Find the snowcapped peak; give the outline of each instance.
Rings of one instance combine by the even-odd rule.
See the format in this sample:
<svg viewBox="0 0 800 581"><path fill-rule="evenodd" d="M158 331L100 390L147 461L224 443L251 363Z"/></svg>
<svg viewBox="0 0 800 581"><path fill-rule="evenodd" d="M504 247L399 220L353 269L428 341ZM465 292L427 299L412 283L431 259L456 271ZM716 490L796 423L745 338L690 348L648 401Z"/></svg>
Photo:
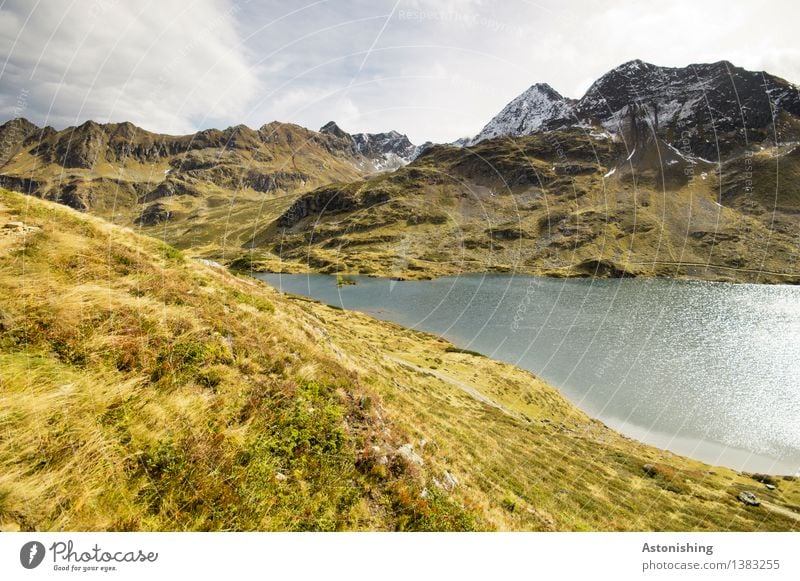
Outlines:
<svg viewBox="0 0 800 581"><path fill-rule="evenodd" d="M407 136L394 130L380 133L357 133L351 134L343 130L332 120L321 127L319 133L332 135L343 140L347 145L346 149L353 155L367 160L372 167L378 171L391 170L401 167L414 159L418 153L419 148L410 142Z"/></svg>
<svg viewBox="0 0 800 581"><path fill-rule="evenodd" d="M679 148L688 145L697 157L708 157L719 154L718 149L734 151L747 143L747 134L770 127L780 112L800 119L800 93L795 85L767 73L749 71L725 61L676 67L663 67L635 59L622 64L599 77L579 100L566 99L546 83L534 84L512 101L482 129L466 146L500 136L519 136L546 131L573 128L605 128L601 131L620 135L633 123L649 126L672 146Z"/></svg>
<svg viewBox="0 0 800 581"><path fill-rule="evenodd" d="M524 94L538 93L539 94L546 95L552 99L563 100L563 96L561 95L547 83L535 83L529 87L529 88Z"/></svg>
<svg viewBox="0 0 800 581"><path fill-rule="evenodd" d="M635 59L625 62L612 70L636 70L644 68L648 68L652 66L645 62L640 59Z"/></svg>
<svg viewBox="0 0 800 581"><path fill-rule="evenodd" d="M513 136L526 135L536 131L548 122L565 117L569 113L570 103L549 85L545 83L536 83L509 103L501 112L492 119L470 143L474 144L484 140L499 136Z"/></svg>

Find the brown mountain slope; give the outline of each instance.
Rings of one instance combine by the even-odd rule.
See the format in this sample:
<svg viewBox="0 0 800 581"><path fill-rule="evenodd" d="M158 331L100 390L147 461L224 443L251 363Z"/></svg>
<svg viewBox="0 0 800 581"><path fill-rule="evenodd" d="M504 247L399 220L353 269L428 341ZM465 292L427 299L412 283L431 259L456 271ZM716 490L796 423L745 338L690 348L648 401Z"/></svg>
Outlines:
<svg viewBox="0 0 800 581"><path fill-rule="evenodd" d="M184 245L217 247L236 242L238 236L246 238L263 207L285 207L287 196L337 180L354 180L373 170L369 160L357 154L349 141L338 136L310 131L295 125L272 122L255 131L242 125L222 130L204 130L193 135L173 136L150 133L129 123L100 125L91 121L59 132L49 128L40 129L24 120L13 120L0 127L0 140L4 145L0 171L0 186L63 203L81 211L87 211L121 224L134 225L174 242L181 240Z"/></svg>

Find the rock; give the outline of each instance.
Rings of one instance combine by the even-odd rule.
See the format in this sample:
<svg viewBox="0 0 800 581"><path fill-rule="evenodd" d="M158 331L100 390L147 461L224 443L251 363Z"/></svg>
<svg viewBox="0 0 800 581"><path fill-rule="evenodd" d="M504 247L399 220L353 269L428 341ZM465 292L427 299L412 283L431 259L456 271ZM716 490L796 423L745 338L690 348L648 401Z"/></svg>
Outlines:
<svg viewBox="0 0 800 581"><path fill-rule="evenodd" d="M768 484L770 483L766 484L765 485L768 490L775 490L776 488L777 487L773 484Z"/></svg>
<svg viewBox="0 0 800 581"><path fill-rule="evenodd" d="M752 492L747 491L743 491L739 493L738 498L741 502L751 506L760 506L760 502L757 498Z"/></svg>
<svg viewBox="0 0 800 581"><path fill-rule="evenodd" d="M275 476L275 480L279 481L280 482L285 481L287 480L287 476L280 472L276 472Z"/></svg>
<svg viewBox="0 0 800 581"><path fill-rule="evenodd" d="M427 499L428 498L430 493L429 492L427 488L424 488L420 494L420 498L425 499Z"/></svg>
<svg viewBox="0 0 800 581"><path fill-rule="evenodd" d="M369 455L376 458L375 462L379 465L386 465L389 463L389 459L387 455L383 453L382 447L376 445L370 446L370 451Z"/></svg>
<svg viewBox="0 0 800 581"><path fill-rule="evenodd" d="M220 263L213 260L201 258L197 258L196 261L202 264L213 268L220 269L224 269L223 265L220 264Z"/></svg>
<svg viewBox="0 0 800 581"><path fill-rule="evenodd" d="M424 462L420 456L414 452L413 447L410 443L408 443L401 446L396 450L397 454L401 456L409 462L409 463L417 465L422 465Z"/></svg>
<svg viewBox="0 0 800 581"><path fill-rule="evenodd" d="M446 471L443 474L443 475L441 480L435 477L432 479L433 483L436 487L440 489L448 492L452 490L458 486L459 482L450 472Z"/></svg>
<svg viewBox="0 0 800 581"><path fill-rule="evenodd" d="M632 277L633 275L629 273L623 268L618 266L610 260L599 260L589 259L577 264L575 268L583 273L593 276L603 278L615 278Z"/></svg>
<svg viewBox="0 0 800 581"><path fill-rule="evenodd" d="M2 227L5 229L20 230L24 229L24 222L13 221L12 222L8 222Z"/></svg>
<svg viewBox="0 0 800 581"><path fill-rule="evenodd" d="M645 464L642 469L647 476L653 477L657 476L658 472L654 465L649 464Z"/></svg>
<svg viewBox="0 0 800 581"><path fill-rule="evenodd" d="M459 483L458 479L449 472L445 470L443 477L442 484L445 490L449 491L457 487Z"/></svg>
<svg viewBox="0 0 800 581"><path fill-rule="evenodd" d="M390 197L390 193L379 188L363 191L359 190L355 193L343 188L339 185L332 185L317 189L302 195L277 219L276 224L282 228L290 228L308 216L322 212L332 214L369 208L388 201Z"/></svg>
<svg viewBox="0 0 800 581"><path fill-rule="evenodd" d="M140 215L134 220L135 224L143 226L153 226L169 220L173 218L173 212L161 203L153 203L146 207Z"/></svg>

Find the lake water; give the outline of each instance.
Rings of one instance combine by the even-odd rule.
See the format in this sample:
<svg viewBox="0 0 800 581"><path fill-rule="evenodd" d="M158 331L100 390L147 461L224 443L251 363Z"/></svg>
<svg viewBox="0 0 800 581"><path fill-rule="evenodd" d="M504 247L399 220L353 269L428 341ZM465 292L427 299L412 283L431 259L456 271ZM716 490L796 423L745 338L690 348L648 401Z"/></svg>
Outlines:
<svg viewBox="0 0 800 581"><path fill-rule="evenodd" d="M442 335L456 345L526 368L549 382L588 414L636 439L713 464L744 470L795 475L800 469L800 287L712 283L655 279L550 279L513 275L469 275L432 280L402 282L355 276L356 285L337 287L334 276L258 274L254 275L285 292L308 296L333 305L362 312L412 328Z"/></svg>

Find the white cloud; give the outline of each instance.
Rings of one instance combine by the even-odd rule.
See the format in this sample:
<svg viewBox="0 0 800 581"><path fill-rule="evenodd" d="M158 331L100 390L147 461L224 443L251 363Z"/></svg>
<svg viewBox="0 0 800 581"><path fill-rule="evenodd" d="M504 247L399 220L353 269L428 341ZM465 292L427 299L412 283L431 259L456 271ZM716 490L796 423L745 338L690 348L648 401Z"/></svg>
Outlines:
<svg viewBox="0 0 800 581"><path fill-rule="evenodd" d="M509 101L535 82L547 82L567 97L580 97L594 79L623 62L637 57L659 65L674 66L725 59L751 70L766 70L795 82L800 81L800 55L793 30L800 14L800 5L789 0L776 0L754 17L752 5L741 0L676 0L653 10L649 4L630 0L519 0L503 2L484 0L322 0L217 1L207 0L128 2L121 0L80 0L69 8L55 0L42 0L26 24L30 9L22 0L12 0L0 12L0 57L10 57L0 76L0 113L7 117L20 108L20 95L31 120L63 126L92 118L100 121L125 119L159 131L190 131L205 127L245 123L255 128L271 120L289 121L314 129L332 118L350 132L394 129L407 133L413 141L447 141L476 132Z"/></svg>
<svg viewBox="0 0 800 581"><path fill-rule="evenodd" d="M7 114L21 90L28 92L26 111L21 112L33 121L61 127L92 119L102 122L128 120L146 128L167 132L188 132L211 121L225 120L240 114L257 90L257 79L249 65L236 28L237 5L214 0L130 2L115 0L79 0L73 3L42 2L32 7L30 2L5 1L0 17L0 54L8 59L0 78L3 112Z"/></svg>

